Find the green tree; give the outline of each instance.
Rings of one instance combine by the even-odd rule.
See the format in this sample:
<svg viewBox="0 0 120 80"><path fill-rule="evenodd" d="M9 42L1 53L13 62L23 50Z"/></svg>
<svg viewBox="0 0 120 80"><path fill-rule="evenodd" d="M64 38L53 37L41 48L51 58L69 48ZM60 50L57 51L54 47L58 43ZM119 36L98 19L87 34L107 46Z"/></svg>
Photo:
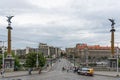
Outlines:
<svg viewBox="0 0 120 80"><path fill-rule="evenodd" d="M37 53L31 52L32 53L28 53L26 56L26 66L29 67L36 67L37 54ZM40 53L38 53L38 60L39 64L39 65L37 66L42 67L45 65L46 60L44 56Z"/></svg>
<svg viewBox="0 0 120 80"><path fill-rule="evenodd" d="M20 62L17 56L13 57L15 58L15 64L14 64L16 68L17 65L18 68L21 67Z"/></svg>
<svg viewBox="0 0 120 80"><path fill-rule="evenodd" d="M120 58L118 61L118 65L120 68Z"/></svg>

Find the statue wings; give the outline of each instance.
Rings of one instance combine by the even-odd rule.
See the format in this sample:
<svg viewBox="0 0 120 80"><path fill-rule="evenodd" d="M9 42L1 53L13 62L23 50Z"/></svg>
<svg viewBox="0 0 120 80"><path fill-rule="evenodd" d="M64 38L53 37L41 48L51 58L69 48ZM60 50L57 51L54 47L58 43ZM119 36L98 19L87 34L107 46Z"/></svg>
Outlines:
<svg viewBox="0 0 120 80"><path fill-rule="evenodd" d="M111 26L115 26L113 25L115 24L114 19L109 19L110 22L112 22Z"/></svg>
<svg viewBox="0 0 120 80"><path fill-rule="evenodd" d="M13 16L7 16L8 20L7 18L8 23L13 23L11 21L12 17L15 17Z"/></svg>

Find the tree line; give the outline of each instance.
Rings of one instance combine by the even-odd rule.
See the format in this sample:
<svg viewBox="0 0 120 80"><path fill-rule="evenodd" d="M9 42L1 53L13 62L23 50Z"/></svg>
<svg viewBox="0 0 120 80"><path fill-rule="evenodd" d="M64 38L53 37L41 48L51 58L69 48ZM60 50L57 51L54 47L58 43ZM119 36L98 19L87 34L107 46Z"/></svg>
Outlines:
<svg viewBox="0 0 120 80"><path fill-rule="evenodd" d="M32 68L36 67L36 63L37 57L38 59L38 67L42 67L45 66L46 62L46 59L42 53L38 52L39 53L31 52L27 54L21 56L23 56L25 61L24 65L22 65L20 64L20 60L22 57L18 55L15 55L13 51L11 54L14 59L15 63L14 61L14 68L20 69L21 67ZM1 53L0 55L0 66L1 64L0 69L1 69L3 64L2 61L3 63L2 59L3 61L3 56ZM4 53L4 57L5 59L7 55L7 52ZM38 57L37 56L38 54Z"/></svg>

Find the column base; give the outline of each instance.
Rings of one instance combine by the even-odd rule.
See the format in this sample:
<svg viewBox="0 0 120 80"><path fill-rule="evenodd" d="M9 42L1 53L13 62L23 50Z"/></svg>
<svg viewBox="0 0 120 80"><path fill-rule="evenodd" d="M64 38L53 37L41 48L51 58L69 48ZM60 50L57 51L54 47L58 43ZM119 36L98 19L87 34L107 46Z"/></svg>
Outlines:
<svg viewBox="0 0 120 80"><path fill-rule="evenodd" d="M10 71L8 72L13 71L14 71L14 64L15 60L14 59L11 55L7 55L7 57L5 59L5 71Z"/></svg>

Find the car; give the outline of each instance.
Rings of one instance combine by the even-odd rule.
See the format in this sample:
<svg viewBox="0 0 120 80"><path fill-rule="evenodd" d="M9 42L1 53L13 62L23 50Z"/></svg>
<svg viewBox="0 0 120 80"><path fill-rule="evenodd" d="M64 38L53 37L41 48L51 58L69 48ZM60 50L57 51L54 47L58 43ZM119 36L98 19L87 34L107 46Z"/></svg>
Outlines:
<svg viewBox="0 0 120 80"><path fill-rule="evenodd" d="M81 68L79 69L78 69L77 73L81 75L85 75L88 76L86 75L93 76L94 72L93 68Z"/></svg>

